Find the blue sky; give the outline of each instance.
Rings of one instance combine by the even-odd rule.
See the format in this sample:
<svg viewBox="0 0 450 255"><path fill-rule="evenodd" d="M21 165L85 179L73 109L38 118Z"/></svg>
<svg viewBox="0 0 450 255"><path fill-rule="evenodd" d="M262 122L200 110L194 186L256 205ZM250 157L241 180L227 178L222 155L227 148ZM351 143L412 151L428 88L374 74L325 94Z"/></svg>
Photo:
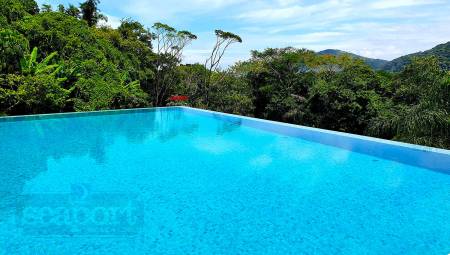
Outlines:
<svg viewBox="0 0 450 255"><path fill-rule="evenodd" d="M224 60L224 65L249 58L250 50L261 50L268 47L282 47L291 46L311 49L317 51L330 48L348 51L368 57L390 60L403 55L429 49L440 43L450 41L450 0L324 0L318 1L304 0L109 0L102 0L100 6L101 11L108 16L110 25L114 27L119 24L121 18L129 17L138 21L149 27L155 22L163 22L182 30L188 30L198 35L199 39L186 49L184 56L186 62L203 62L214 42L214 30L218 28L239 34L244 39L242 44L232 46ZM55 6L60 3L77 3L82 0L39 0L38 4L49 3Z"/></svg>

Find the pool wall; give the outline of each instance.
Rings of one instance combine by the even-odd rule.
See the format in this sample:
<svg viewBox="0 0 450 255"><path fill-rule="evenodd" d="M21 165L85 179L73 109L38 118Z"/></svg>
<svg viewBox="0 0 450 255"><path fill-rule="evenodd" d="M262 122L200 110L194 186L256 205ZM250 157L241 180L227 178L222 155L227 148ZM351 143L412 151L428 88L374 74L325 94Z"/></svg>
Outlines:
<svg viewBox="0 0 450 255"><path fill-rule="evenodd" d="M108 110L95 111L81 112L72 112L58 113L44 114L26 115L8 116L4 116L0 117L0 123L4 122L25 121L36 120L55 119L60 118L67 118L82 117L104 115L114 115L121 114L145 112L149 112L159 110L177 110L182 107L153 107L151 108L134 108L130 109Z"/></svg>
<svg viewBox="0 0 450 255"><path fill-rule="evenodd" d="M234 122L238 121L242 125L290 136L298 137L306 140L336 147L381 158L395 161L406 164L430 169L448 174L450 174L450 151L441 149L404 143L382 139L327 130L272 121L210 111L187 107L181 107L184 111L196 114L210 116L220 116L222 120Z"/></svg>
<svg viewBox="0 0 450 255"><path fill-rule="evenodd" d="M364 136L345 133L278 122L254 118L205 110L188 107L177 106L175 107L145 108L118 110L113 110L89 112L59 113L55 114L47 114L20 116L0 117L0 122L6 122L50 119L115 114L122 114L142 112L149 112L157 110L182 110L188 113L218 118L227 121L254 128L276 133L300 138L306 140L336 147L385 159L391 160L410 165L425 168L443 173L450 174L450 150L441 149L386 140Z"/></svg>

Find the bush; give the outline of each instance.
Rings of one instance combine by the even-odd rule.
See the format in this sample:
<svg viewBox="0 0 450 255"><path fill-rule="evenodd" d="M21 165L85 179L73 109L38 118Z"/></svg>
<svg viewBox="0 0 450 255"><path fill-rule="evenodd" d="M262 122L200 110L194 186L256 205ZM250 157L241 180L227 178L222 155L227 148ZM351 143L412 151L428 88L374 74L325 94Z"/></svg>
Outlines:
<svg viewBox="0 0 450 255"><path fill-rule="evenodd" d="M20 69L20 60L29 50L29 46L28 42L24 36L20 34L16 31L9 29L0 29L0 73L6 74L18 72Z"/></svg>
<svg viewBox="0 0 450 255"><path fill-rule="evenodd" d="M32 15L38 13L39 10L37 5L35 1L31 0L0 0L0 17L3 16L6 20L8 23L13 22L19 20L30 13Z"/></svg>
<svg viewBox="0 0 450 255"><path fill-rule="evenodd" d="M52 76L47 75L33 76L7 75L0 79L1 86L0 91L0 105L2 109L1 111L11 114L27 114L46 113L61 112L65 106L69 95L69 91L62 88L59 80Z"/></svg>

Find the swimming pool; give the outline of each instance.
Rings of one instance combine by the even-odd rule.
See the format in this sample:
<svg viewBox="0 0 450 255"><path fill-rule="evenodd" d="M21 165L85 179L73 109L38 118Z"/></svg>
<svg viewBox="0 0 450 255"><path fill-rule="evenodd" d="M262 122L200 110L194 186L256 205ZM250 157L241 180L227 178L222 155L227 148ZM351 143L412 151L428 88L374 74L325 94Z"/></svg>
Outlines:
<svg viewBox="0 0 450 255"><path fill-rule="evenodd" d="M446 254L450 253L450 152L369 138L182 107L0 118L0 254Z"/></svg>

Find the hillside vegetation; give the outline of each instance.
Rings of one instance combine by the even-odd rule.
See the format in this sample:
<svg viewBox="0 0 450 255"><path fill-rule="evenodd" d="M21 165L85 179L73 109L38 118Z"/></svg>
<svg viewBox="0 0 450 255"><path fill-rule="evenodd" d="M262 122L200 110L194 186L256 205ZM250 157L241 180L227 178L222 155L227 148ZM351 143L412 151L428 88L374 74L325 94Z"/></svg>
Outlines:
<svg viewBox="0 0 450 255"><path fill-rule="evenodd" d="M211 31L217 36L208 59L201 63L181 64L182 50L198 37L183 28L179 30L158 22L148 29L135 20L123 19L118 29L97 25L105 18L97 8L98 0L89 0L77 6L39 6L32 0L0 0L0 114L6 115L29 114L175 105L184 105L328 129L445 148L450 148L450 92L450 76L442 64L445 58L428 56L418 58L412 57L406 66L397 72L376 71L362 59L342 54L335 56L327 54L322 55L305 49L288 48L253 51L250 59L236 64L224 70L220 70L220 62L229 47L238 47L242 40L238 35L221 30Z"/></svg>
<svg viewBox="0 0 450 255"><path fill-rule="evenodd" d="M439 45L429 50L408 55L395 59L389 62L383 66L383 70L396 72L401 71L404 67L412 62L413 58L417 57L421 57L432 56L436 57L438 61L440 66L445 70L450 71L450 42Z"/></svg>
<svg viewBox="0 0 450 255"><path fill-rule="evenodd" d="M370 66L376 70L382 70L392 72L399 72L403 70L406 66L410 64L414 58L421 57L436 57L442 69L445 70L450 71L450 42L446 42L448 43L438 45L430 50L415 53L403 56L390 61L380 59L376 59L364 57L359 55L344 51L333 49L329 49L318 52L319 55L327 55L338 56L347 55L353 58L363 60L366 64Z"/></svg>
<svg viewBox="0 0 450 255"><path fill-rule="evenodd" d="M328 49L318 52L318 54L323 55L330 55L337 56L348 55L354 58L363 60L366 64L372 67L373 69L378 70L383 70L383 68L390 62L386 60L369 58L361 56L349 52L338 50L332 49Z"/></svg>

